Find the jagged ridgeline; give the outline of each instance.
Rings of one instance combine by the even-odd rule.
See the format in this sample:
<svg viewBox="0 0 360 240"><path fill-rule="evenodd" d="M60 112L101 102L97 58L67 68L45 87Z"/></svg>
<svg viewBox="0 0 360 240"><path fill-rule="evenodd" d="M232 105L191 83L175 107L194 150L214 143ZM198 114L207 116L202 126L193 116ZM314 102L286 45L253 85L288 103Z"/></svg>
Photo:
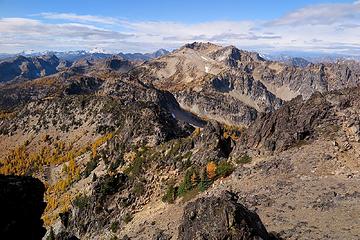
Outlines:
<svg viewBox="0 0 360 240"><path fill-rule="evenodd" d="M247 239L275 239L277 235L267 233L274 230L283 238L302 235L307 239L324 237L329 228L326 224L320 225L310 221L311 216L321 216L318 222L330 221L331 215L325 208L340 212L346 205L356 201L357 196L354 192L335 200L328 197L329 190L338 185L356 186L357 180L349 181L342 176L354 173L358 167L354 160L359 154L360 127L359 116L359 85L360 68L358 63L349 60L337 63L295 65L266 60L256 53L240 50L232 46L223 47L209 43L191 43L169 53L164 51L141 61L136 55L122 56L87 57L76 59L63 59L59 56L21 57L0 61L1 81L0 96L0 173L7 175L30 175L39 179L46 185L45 200L47 204L43 217L49 238L64 239L75 237L81 239L161 239L197 237L214 238L208 235L217 211L231 211L223 216L218 226L225 235ZM297 209L287 204L295 199L307 214L291 214ZM216 196L225 190L233 190L239 197L232 194L208 199L204 195ZM258 213L267 229L262 224L257 215L236 202L240 201L250 208L259 208ZM314 194L301 196L301 182ZM207 213L201 205L221 204ZM345 234L350 239L359 232L353 229ZM328 151L327 162L323 163L325 146ZM321 199L318 205L308 196ZM309 231L309 225L314 225L319 230ZM346 216L340 216L340 222L346 224ZM313 155L303 155L304 148ZM324 183L322 179L330 177L331 181ZM198 225L205 231L194 231ZM235 232L227 232L229 225ZM351 210L358 211L355 203Z"/></svg>

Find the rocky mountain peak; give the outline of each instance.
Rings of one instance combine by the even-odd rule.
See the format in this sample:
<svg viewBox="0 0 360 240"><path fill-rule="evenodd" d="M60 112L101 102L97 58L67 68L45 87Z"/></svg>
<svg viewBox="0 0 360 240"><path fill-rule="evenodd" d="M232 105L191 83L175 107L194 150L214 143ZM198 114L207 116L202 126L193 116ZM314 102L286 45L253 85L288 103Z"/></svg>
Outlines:
<svg viewBox="0 0 360 240"><path fill-rule="evenodd" d="M162 48L158 50L153 53L152 54L153 57L156 58L163 56L170 53L170 52L165 49Z"/></svg>
<svg viewBox="0 0 360 240"><path fill-rule="evenodd" d="M43 59L44 61L48 61L54 63L55 63L60 61L58 57L54 54L52 53L53 54L49 54L37 57L39 59Z"/></svg>
<svg viewBox="0 0 360 240"><path fill-rule="evenodd" d="M20 55L19 55L14 58L13 59L14 62L17 62L30 61L30 59L24 56Z"/></svg>
<svg viewBox="0 0 360 240"><path fill-rule="evenodd" d="M228 46L211 53L210 55L214 60L219 62L223 62L227 65L231 67L236 67L238 63L236 62L241 60L241 56L242 54L240 50L233 46Z"/></svg>
<svg viewBox="0 0 360 240"><path fill-rule="evenodd" d="M183 48L187 48L195 50L201 50L199 51L206 50L212 50L221 48L220 46L209 42L192 42L194 43L186 44L182 47L179 49Z"/></svg>

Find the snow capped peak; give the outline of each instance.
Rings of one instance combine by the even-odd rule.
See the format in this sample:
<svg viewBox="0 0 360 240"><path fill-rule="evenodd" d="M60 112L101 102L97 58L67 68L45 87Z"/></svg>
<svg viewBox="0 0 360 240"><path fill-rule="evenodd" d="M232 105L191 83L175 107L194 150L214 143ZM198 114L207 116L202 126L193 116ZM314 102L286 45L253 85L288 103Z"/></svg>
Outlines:
<svg viewBox="0 0 360 240"><path fill-rule="evenodd" d="M35 53L35 50L31 49L29 50L24 50L23 53L26 54L31 54Z"/></svg>
<svg viewBox="0 0 360 240"><path fill-rule="evenodd" d="M160 49L156 51L157 53L165 55L165 54L170 53L166 50L164 49Z"/></svg>
<svg viewBox="0 0 360 240"><path fill-rule="evenodd" d="M259 52L259 56L264 59L267 59L267 55L260 53Z"/></svg>
<svg viewBox="0 0 360 240"><path fill-rule="evenodd" d="M88 52L91 53L101 53L106 54L107 53L106 50L105 50L101 48L96 47L92 49Z"/></svg>
<svg viewBox="0 0 360 240"><path fill-rule="evenodd" d="M30 56L35 55L39 55L43 53L44 52L38 52L32 49L28 50L25 50L20 53L20 55L32 55Z"/></svg>

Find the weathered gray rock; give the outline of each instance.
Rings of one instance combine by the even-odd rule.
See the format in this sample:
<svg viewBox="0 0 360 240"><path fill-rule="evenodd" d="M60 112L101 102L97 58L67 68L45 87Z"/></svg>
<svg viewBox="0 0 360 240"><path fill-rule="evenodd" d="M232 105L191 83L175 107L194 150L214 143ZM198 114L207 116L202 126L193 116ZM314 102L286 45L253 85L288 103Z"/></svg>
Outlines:
<svg viewBox="0 0 360 240"><path fill-rule="evenodd" d="M198 199L194 202L190 202L185 208L183 218L180 226L179 227L179 240L196 239L201 239L216 240L220 239L227 240L234 239L250 240L261 239L266 240L275 238L269 234L256 213L248 210L248 209L238 202L237 196L227 191L218 197L206 197Z"/></svg>

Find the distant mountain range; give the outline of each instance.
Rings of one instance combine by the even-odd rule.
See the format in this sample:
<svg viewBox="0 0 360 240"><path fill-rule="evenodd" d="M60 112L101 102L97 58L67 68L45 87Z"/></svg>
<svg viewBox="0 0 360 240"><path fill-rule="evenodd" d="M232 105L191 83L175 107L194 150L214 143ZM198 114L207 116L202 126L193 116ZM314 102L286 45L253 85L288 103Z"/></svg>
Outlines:
<svg viewBox="0 0 360 240"><path fill-rule="evenodd" d="M163 56L169 53L166 49L161 49L152 53L125 53L111 54L98 48L90 51L85 51L53 52L49 51L45 52L40 52L28 51L13 55L0 54L0 83L16 81L30 80L50 75L56 73L69 67L73 67L72 71L82 72L86 69L104 69L106 65L110 69L122 72L124 69L128 70L132 68L134 64L140 63L146 61Z"/></svg>
<svg viewBox="0 0 360 240"><path fill-rule="evenodd" d="M45 55L54 55L61 60L69 61L73 62L82 59L86 59L93 60L98 59L109 58L113 56L120 56L126 60L137 61L147 61L151 59L159 57L169 53L170 52L164 49L160 49L154 52L150 53L110 53L98 48L95 48L89 51L83 50L59 52L61 51L51 51L37 52L32 50L26 51L21 52L16 54L0 53L0 60L4 60L8 58L12 58L17 56L32 57L37 57Z"/></svg>
<svg viewBox="0 0 360 240"><path fill-rule="evenodd" d="M108 58L115 56L119 56L125 60L134 61L146 61L163 56L171 52L165 49L160 49L154 52L148 53L125 53L121 52L117 53L112 53L100 48L95 48L90 50L62 51L47 51L39 52L32 50L24 51L16 54L0 53L0 61L6 59L18 56L33 57L37 57L45 55L54 55L61 60L73 62L83 59L94 60ZM281 62L291 66L300 67L306 67L312 63L333 63L351 60L356 61L360 61L360 56L355 56L339 54L328 54L312 52L291 52L283 51L285 52L261 53L260 56L267 60Z"/></svg>
<svg viewBox="0 0 360 240"><path fill-rule="evenodd" d="M293 52L279 52L281 53L277 53L263 54L262 55L265 59L273 61L277 61L285 63L289 63L294 66L304 67L308 65L308 63L335 63L339 61L350 60L356 61L360 61L360 56L354 56L338 54L331 54L315 53Z"/></svg>
<svg viewBox="0 0 360 240"><path fill-rule="evenodd" d="M65 60L61 60L54 55L47 55L32 57L26 57L19 55L19 56L7 58L6 60L0 61L0 83L21 80L29 80L53 74L57 72L61 69L65 67L70 67L71 63Z"/></svg>

